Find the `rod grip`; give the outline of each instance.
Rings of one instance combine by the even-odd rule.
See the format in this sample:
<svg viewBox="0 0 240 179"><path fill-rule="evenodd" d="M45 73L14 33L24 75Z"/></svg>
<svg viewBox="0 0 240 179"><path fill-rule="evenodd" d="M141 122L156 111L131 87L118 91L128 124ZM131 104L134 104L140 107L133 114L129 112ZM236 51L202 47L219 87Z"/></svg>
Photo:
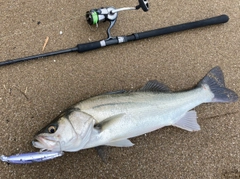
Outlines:
<svg viewBox="0 0 240 179"><path fill-rule="evenodd" d="M141 39L158 36L182 31L202 27L224 23L226 23L229 19L230 18L226 15L222 15L218 16L210 18L197 21L191 22L186 23L172 26L158 29L142 32L133 34L133 35L128 36L128 41ZM133 37L134 35L134 39Z"/></svg>
<svg viewBox="0 0 240 179"><path fill-rule="evenodd" d="M77 47L78 50L76 50L80 53L96 49L101 48L101 44L100 41L97 41L93 42L81 44L78 44Z"/></svg>

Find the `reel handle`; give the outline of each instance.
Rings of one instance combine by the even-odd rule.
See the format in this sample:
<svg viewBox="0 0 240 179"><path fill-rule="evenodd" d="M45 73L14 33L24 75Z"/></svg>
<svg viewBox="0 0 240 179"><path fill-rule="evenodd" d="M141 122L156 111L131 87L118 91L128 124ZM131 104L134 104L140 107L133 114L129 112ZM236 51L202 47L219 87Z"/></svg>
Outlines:
<svg viewBox="0 0 240 179"><path fill-rule="evenodd" d="M143 8L141 9L145 12L149 10L149 7L148 0L137 0L139 1L139 5L135 7L137 8L135 9Z"/></svg>

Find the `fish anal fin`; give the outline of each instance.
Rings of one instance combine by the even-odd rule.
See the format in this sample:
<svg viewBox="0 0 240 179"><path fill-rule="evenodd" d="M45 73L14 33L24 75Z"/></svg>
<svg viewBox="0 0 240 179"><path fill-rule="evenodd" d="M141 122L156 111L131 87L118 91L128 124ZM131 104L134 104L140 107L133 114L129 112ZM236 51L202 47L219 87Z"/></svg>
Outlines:
<svg viewBox="0 0 240 179"><path fill-rule="evenodd" d="M172 125L182 129L189 131L196 131L200 130L200 127L198 123L197 122L197 115L195 110L190 110L192 111L189 111L179 120L174 124Z"/></svg>
<svg viewBox="0 0 240 179"><path fill-rule="evenodd" d="M156 80L152 80L148 81L145 85L146 86L143 86L140 90L140 91L144 91L159 92L171 92L171 91L168 86L164 85L166 84L161 83Z"/></svg>
<svg viewBox="0 0 240 179"><path fill-rule="evenodd" d="M121 147L130 147L134 145L130 140L126 139L122 140L120 140L111 142L104 145L110 146Z"/></svg>

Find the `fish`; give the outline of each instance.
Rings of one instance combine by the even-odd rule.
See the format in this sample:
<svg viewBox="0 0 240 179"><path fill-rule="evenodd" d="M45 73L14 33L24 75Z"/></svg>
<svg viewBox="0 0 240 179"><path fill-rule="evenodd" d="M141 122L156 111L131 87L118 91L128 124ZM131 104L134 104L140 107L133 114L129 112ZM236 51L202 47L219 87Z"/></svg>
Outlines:
<svg viewBox="0 0 240 179"><path fill-rule="evenodd" d="M56 152L50 151L44 151L40 152L32 152L17 154L9 156L7 156L1 155L0 158L1 161L13 164L27 164L31 163L42 162L53 159L57 157L59 157L63 155L64 153L61 151Z"/></svg>
<svg viewBox="0 0 240 179"><path fill-rule="evenodd" d="M121 90L107 93L86 99L70 107L61 113L48 124L36 133L32 142L33 146L42 150L74 152L85 149L101 146L130 147L134 145L129 139L135 137L157 130L166 126L174 126L189 131L199 131L200 127L197 121L197 114L194 108L199 105L205 103L226 103L235 102L239 99L237 93L225 87L223 72L218 65L209 71L203 79L193 88L189 90L184 90L176 92L171 91L166 85L155 80L148 81L144 87L134 91L129 91Z"/></svg>

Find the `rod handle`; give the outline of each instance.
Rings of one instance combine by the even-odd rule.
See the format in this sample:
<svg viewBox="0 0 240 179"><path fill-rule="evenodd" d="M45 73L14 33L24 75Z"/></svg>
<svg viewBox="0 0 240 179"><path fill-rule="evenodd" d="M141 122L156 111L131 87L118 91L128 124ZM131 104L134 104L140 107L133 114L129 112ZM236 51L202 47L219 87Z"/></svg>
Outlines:
<svg viewBox="0 0 240 179"><path fill-rule="evenodd" d="M81 44L78 44L77 47L78 50L76 50L80 53L96 49L101 48L101 44L100 41L97 41L93 42Z"/></svg>
<svg viewBox="0 0 240 179"><path fill-rule="evenodd" d="M214 25L228 22L229 18L227 15L222 15L218 16L210 18L192 22L171 26L148 31L137 33L127 36L127 40L129 41L141 39L158 36L182 31L192 29L203 27L211 25Z"/></svg>

